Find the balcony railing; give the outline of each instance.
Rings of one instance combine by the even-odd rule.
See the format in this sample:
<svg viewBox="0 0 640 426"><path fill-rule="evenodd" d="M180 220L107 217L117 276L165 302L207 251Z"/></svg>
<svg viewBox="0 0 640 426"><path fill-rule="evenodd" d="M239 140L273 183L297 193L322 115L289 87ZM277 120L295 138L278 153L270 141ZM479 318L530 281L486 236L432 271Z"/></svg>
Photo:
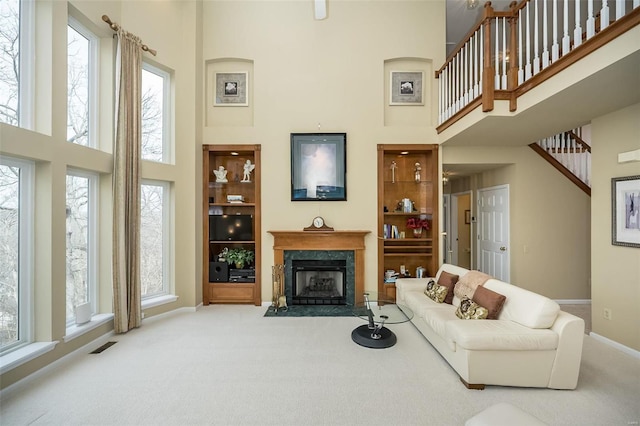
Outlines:
<svg viewBox="0 0 640 426"><path fill-rule="evenodd" d="M517 110L517 97L534 87L572 63L592 52L640 23L640 0L580 0L526 0L519 2L512 2L508 11L494 11L490 2L485 3L483 17L449 56L446 62L436 73L439 83L439 131L443 130L471 110L481 105L483 113L493 110L495 100L508 100L510 112Z"/></svg>

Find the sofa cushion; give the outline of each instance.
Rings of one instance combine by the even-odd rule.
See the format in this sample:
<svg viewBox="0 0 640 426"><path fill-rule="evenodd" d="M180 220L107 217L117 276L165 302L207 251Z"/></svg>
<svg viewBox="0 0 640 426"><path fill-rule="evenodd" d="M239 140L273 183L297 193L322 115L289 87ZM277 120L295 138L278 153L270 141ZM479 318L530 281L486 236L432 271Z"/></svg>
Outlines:
<svg viewBox="0 0 640 426"><path fill-rule="evenodd" d="M446 287L448 290L446 296L444 300L445 303L451 304L454 296L454 288L459 279L459 276L450 273L446 271L442 271L439 276L437 284Z"/></svg>
<svg viewBox="0 0 640 426"><path fill-rule="evenodd" d="M496 319L502 308L506 298L505 296L495 292L483 286L478 286L476 290L472 299L475 302L479 305L487 309L488 313L487 319Z"/></svg>
<svg viewBox="0 0 640 426"><path fill-rule="evenodd" d="M421 291L410 291L410 292L405 293L404 305L405 303L414 313L414 315L423 318L427 310L435 307L442 306L429 298Z"/></svg>
<svg viewBox="0 0 640 426"><path fill-rule="evenodd" d="M455 322L463 322L455 316L455 308L447 304L442 304L436 305L434 301L434 307L426 311L424 316L422 319L437 335L447 342L450 348L455 351L455 345L452 340L447 334L447 323L452 321ZM427 298L423 295L423 297Z"/></svg>
<svg viewBox="0 0 640 426"><path fill-rule="evenodd" d="M445 325L448 339L453 340L456 346L469 350L506 350L510 351L529 350L555 350L558 345L558 334L548 329L533 329L508 320L484 321L448 321Z"/></svg>
<svg viewBox="0 0 640 426"><path fill-rule="evenodd" d="M554 301L546 297L504 282L496 279L490 279L483 286L507 297L502 309L497 319L508 319L531 328L548 328L552 326L560 310L559 305Z"/></svg>
<svg viewBox="0 0 640 426"><path fill-rule="evenodd" d="M486 319L488 315L488 311L486 308L482 307L468 298L464 298L461 302L459 307L456 309L455 313L458 318L467 320L470 319Z"/></svg>
<svg viewBox="0 0 640 426"><path fill-rule="evenodd" d="M434 280L430 280L424 292L425 295L437 303L442 303L445 299L447 295L448 291L447 287L436 284Z"/></svg>

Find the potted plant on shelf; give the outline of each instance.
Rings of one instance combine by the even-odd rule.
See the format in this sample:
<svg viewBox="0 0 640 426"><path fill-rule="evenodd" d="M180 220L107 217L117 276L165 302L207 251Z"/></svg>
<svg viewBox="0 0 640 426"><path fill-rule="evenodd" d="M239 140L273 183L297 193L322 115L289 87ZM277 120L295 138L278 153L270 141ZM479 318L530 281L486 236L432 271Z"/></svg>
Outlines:
<svg viewBox="0 0 640 426"><path fill-rule="evenodd" d="M416 238L420 238L422 235L423 229L429 230L430 226L428 220L425 218L419 217L421 218L407 218L407 222L406 227L413 230L413 236Z"/></svg>
<svg viewBox="0 0 640 426"><path fill-rule="evenodd" d="M226 249L225 247L225 259L228 264L235 264L236 269L243 269L244 265L249 265L254 259L254 252L243 248L238 248Z"/></svg>

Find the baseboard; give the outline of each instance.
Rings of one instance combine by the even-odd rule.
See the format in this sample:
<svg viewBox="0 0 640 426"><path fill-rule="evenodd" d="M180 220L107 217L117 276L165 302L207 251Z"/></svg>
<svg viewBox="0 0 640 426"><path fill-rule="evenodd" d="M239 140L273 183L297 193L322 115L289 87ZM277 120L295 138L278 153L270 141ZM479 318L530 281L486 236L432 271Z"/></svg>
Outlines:
<svg viewBox="0 0 640 426"><path fill-rule="evenodd" d="M591 299L558 299L554 301L560 305L564 304L573 305L586 305L591 304Z"/></svg>
<svg viewBox="0 0 640 426"><path fill-rule="evenodd" d="M588 335L594 339L613 347L635 358L640 359L640 351L633 349L614 341L593 332Z"/></svg>
<svg viewBox="0 0 640 426"><path fill-rule="evenodd" d="M166 318L166 317L175 315L176 314L187 312L192 313L196 312L197 308L195 307L182 307L176 309L165 312L155 315L143 318L143 322L151 320Z"/></svg>

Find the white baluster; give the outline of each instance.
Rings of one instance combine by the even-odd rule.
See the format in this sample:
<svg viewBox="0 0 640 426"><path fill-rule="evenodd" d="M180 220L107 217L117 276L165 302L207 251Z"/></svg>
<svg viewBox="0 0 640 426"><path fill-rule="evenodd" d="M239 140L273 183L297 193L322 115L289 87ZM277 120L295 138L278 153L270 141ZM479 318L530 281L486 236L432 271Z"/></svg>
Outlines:
<svg viewBox="0 0 640 426"><path fill-rule="evenodd" d="M602 2L602 6L600 12L600 31L601 31L609 26L610 14L610 10L608 4L608 0L603 0Z"/></svg>
<svg viewBox="0 0 640 426"><path fill-rule="evenodd" d="M587 33L586 38L589 39L594 35L595 35L595 19L593 11L593 0L588 0L588 8L586 25L586 29Z"/></svg>
<svg viewBox="0 0 640 426"><path fill-rule="evenodd" d="M483 81L484 67L484 61L483 57L484 55L484 42L483 25L481 25L480 28L479 51L480 56L479 59L479 81L482 82ZM479 94L481 95L483 92L483 84L481 83L479 85Z"/></svg>
<svg viewBox="0 0 640 426"><path fill-rule="evenodd" d="M502 39L503 37L502 45L503 43L502 52L502 79L501 86L503 90L507 90L507 57L509 53L507 49L506 32L507 23L506 18L502 17Z"/></svg>
<svg viewBox="0 0 640 426"><path fill-rule="evenodd" d="M534 75L539 73L540 69L539 46L539 28L538 5L538 0L534 0L534 50L533 73Z"/></svg>
<svg viewBox="0 0 640 426"><path fill-rule="evenodd" d="M522 8L518 12L518 86L524 82L524 76L523 57L522 50L523 52L522 37Z"/></svg>
<svg viewBox="0 0 640 426"><path fill-rule="evenodd" d="M547 1L543 1L543 42L542 65L542 69L546 68L549 64L548 36L548 26L547 22L548 18L547 9Z"/></svg>
<svg viewBox="0 0 640 426"><path fill-rule="evenodd" d="M554 62L558 60L559 56L558 32L557 11L557 0L553 0L552 22L553 34L553 40L551 56L551 62Z"/></svg>
<svg viewBox="0 0 640 426"><path fill-rule="evenodd" d="M638 7L640 7L640 0L633 0L633 7L634 9Z"/></svg>
<svg viewBox="0 0 640 426"><path fill-rule="evenodd" d="M569 0L564 0L563 15L563 33L562 46L563 44L562 53L564 55L570 52L570 48L569 25L568 22L568 6Z"/></svg>
<svg viewBox="0 0 640 426"><path fill-rule="evenodd" d="M453 113L456 114L459 110L460 105L459 100L459 79L458 54L453 59L454 64L453 69L454 92L453 96L454 102Z"/></svg>
<svg viewBox="0 0 640 426"><path fill-rule="evenodd" d="M528 2L525 8L526 9L525 13L526 17L526 54L525 77L525 81L532 77L531 59L530 40L531 38L529 12L530 4Z"/></svg>
<svg viewBox="0 0 640 426"><path fill-rule="evenodd" d="M474 100L479 94L478 88L479 82L478 76L479 74L479 69L482 65L478 59L479 55L478 54L478 37L479 35L477 31L474 33L473 40L474 62L474 68L473 66L474 74L474 79L473 96Z"/></svg>
<svg viewBox="0 0 640 426"><path fill-rule="evenodd" d="M494 30L495 38L495 48L494 52L495 62L494 66L495 70L494 75L494 86L495 90L500 90L500 83L499 60L499 20L496 16L495 21L495 32Z"/></svg>
<svg viewBox="0 0 640 426"><path fill-rule="evenodd" d="M623 0L616 0L616 21L618 20L625 15L625 1Z"/></svg>
<svg viewBox="0 0 640 426"><path fill-rule="evenodd" d="M461 62L461 103L461 107L466 106L468 102L467 89L467 75L466 52L466 41L460 50Z"/></svg>
<svg viewBox="0 0 640 426"><path fill-rule="evenodd" d="M575 1L575 16L574 41L574 49L582 44L582 29L580 23L580 1Z"/></svg>
<svg viewBox="0 0 640 426"><path fill-rule="evenodd" d="M450 66L451 64L450 61L444 71L446 76L445 99L445 120L451 117L451 111L450 107L451 103L451 96L450 98L451 89Z"/></svg>
<svg viewBox="0 0 640 426"><path fill-rule="evenodd" d="M443 120L443 92L442 88L443 84L443 76L441 72L438 79L438 124L442 124Z"/></svg>

